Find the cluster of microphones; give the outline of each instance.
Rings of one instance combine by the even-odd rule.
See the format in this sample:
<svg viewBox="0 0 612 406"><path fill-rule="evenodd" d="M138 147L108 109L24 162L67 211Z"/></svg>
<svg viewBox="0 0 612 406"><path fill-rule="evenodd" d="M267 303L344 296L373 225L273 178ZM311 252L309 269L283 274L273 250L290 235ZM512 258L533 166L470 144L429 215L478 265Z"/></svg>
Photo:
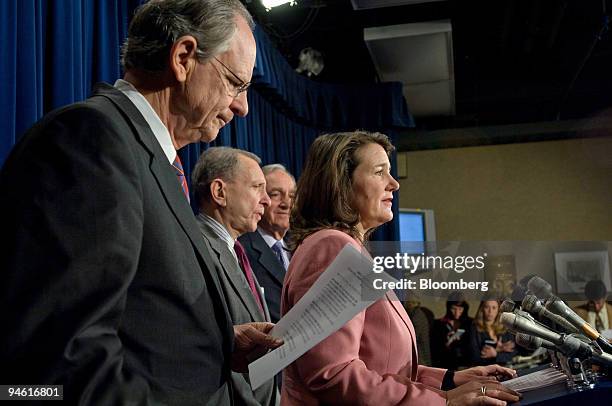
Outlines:
<svg viewBox="0 0 612 406"><path fill-rule="evenodd" d="M579 316L565 303L559 298L552 294L552 286L539 276L535 276L529 280L527 287L519 295L523 300L519 303L507 298L501 305L501 322L516 335L516 343L528 349L536 350L541 347L558 352L569 358L577 358L581 360L589 360L607 366L612 366L612 344L588 323Z"/></svg>

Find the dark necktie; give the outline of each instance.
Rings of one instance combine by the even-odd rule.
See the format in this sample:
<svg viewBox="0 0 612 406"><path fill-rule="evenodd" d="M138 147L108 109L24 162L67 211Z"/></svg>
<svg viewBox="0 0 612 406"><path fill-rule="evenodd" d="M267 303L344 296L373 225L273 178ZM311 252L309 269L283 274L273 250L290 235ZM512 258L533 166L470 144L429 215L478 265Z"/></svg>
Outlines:
<svg viewBox="0 0 612 406"><path fill-rule="evenodd" d="M283 250L282 241L279 240L271 247L274 252L275 253L278 260L285 270L286 272L287 268L287 265L284 258L283 254Z"/></svg>
<svg viewBox="0 0 612 406"><path fill-rule="evenodd" d="M175 170L178 180L183 190L183 192L188 202L190 202L189 191L187 182L181 161L178 155L178 153L172 165Z"/></svg>
<svg viewBox="0 0 612 406"><path fill-rule="evenodd" d="M235 242L234 249L238 259L239 264L247 280L250 289L260 309L263 314L263 306L260 297L259 293L257 290L254 279L251 266L243 246L241 244L237 239Z"/></svg>
<svg viewBox="0 0 612 406"><path fill-rule="evenodd" d="M595 323L595 327L598 332L601 332L605 330L604 326L603 321L599 312L596 313Z"/></svg>

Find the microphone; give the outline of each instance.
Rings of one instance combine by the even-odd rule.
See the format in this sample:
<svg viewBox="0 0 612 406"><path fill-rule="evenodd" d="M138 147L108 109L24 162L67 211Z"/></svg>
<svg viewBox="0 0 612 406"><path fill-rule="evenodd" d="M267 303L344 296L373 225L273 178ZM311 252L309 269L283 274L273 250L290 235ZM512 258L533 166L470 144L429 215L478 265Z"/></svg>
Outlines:
<svg viewBox="0 0 612 406"><path fill-rule="evenodd" d="M561 327L565 332L570 333L578 333L579 331L575 326L567 321L567 320L560 316L551 312L539 303L539 301L537 297L533 295L526 295L522 302L522 306L526 311L535 315L541 318L546 318Z"/></svg>
<svg viewBox="0 0 612 406"><path fill-rule="evenodd" d="M520 309L520 306L516 305L516 303L509 299L505 299L500 306L499 311L502 313L506 312L513 313L520 316L524 317L534 322L534 323L543 325L536 320L535 320L533 316L527 312Z"/></svg>
<svg viewBox="0 0 612 406"><path fill-rule="evenodd" d="M612 355L604 353L600 354L594 351L590 345L575 337L570 335L562 335L552 331L547 328L537 324L528 319L516 314L506 312L501 314L501 322L509 329L519 333L524 333L541 338L553 344L556 350L569 357L576 357L582 359L593 358L600 362L610 365L612 365Z"/></svg>
<svg viewBox="0 0 612 406"><path fill-rule="evenodd" d="M579 316L560 299L552 294L552 288L550 284L538 276L534 276L528 283L528 287L537 297L546 300L545 308L564 318L590 338L595 341L607 352L612 352L612 346L606 338L602 336L597 330Z"/></svg>
<svg viewBox="0 0 612 406"><path fill-rule="evenodd" d="M551 342L547 340L524 333L516 333L515 338L515 342L525 348L531 350L536 350L542 347L549 350L557 350L556 346Z"/></svg>
<svg viewBox="0 0 612 406"><path fill-rule="evenodd" d="M516 303L513 300L509 299L505 299L500 305L499 311L503 313L504 312L513 312L516 307Z"/></svg>
<svg viewBox="0 0 612 406"><path fill-rule="evenodd" d="M532 350L536 350L541 347L546 349L556 351L560 351L552 342L536 337L523 333L517 333L515 336L515 342L520 345L527 349ZM608 365L612 364L612 357L608 354L604 353L600 354L596 352L592 352L591 359L599 363Z"/></svg>

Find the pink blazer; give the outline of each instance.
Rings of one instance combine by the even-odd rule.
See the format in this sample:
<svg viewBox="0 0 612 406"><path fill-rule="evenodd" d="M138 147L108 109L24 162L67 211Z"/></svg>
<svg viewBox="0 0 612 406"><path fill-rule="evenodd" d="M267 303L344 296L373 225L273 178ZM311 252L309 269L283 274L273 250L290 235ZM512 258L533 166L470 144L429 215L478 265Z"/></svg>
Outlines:
<svg viewBox="0 0 612 406"><path fill-rule="evenodd" d="M390 291L381 299L356 316L337 331L310 350L283 371L281 405L298 405L302 406L328 404L373 405L445 405L445 399L440 388L446 370L418 365L416 344L414 328L406 312L394 293ZM360 243L344 233L336 230L322 230L308 237L298 248L292 257L283 287L281 309L283 315L300 299L346 244L352 244L359 249L363 249Z"/></svg>

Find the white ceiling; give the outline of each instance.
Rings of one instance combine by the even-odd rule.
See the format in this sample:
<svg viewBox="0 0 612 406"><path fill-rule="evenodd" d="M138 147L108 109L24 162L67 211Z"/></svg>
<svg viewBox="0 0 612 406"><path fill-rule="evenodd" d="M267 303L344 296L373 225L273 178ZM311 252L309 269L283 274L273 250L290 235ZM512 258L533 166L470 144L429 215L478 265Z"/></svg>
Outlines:
<svg viewBox="0 0 612 406"><path fill-rule="evenodd" d="M369 51L381 81L398 81L404 83L404 95L411 113L416 117L423 116L455 115L454 74L452 44L452 27L449 20L444 20L379 27L364 28L364 39Z"/></svg>

